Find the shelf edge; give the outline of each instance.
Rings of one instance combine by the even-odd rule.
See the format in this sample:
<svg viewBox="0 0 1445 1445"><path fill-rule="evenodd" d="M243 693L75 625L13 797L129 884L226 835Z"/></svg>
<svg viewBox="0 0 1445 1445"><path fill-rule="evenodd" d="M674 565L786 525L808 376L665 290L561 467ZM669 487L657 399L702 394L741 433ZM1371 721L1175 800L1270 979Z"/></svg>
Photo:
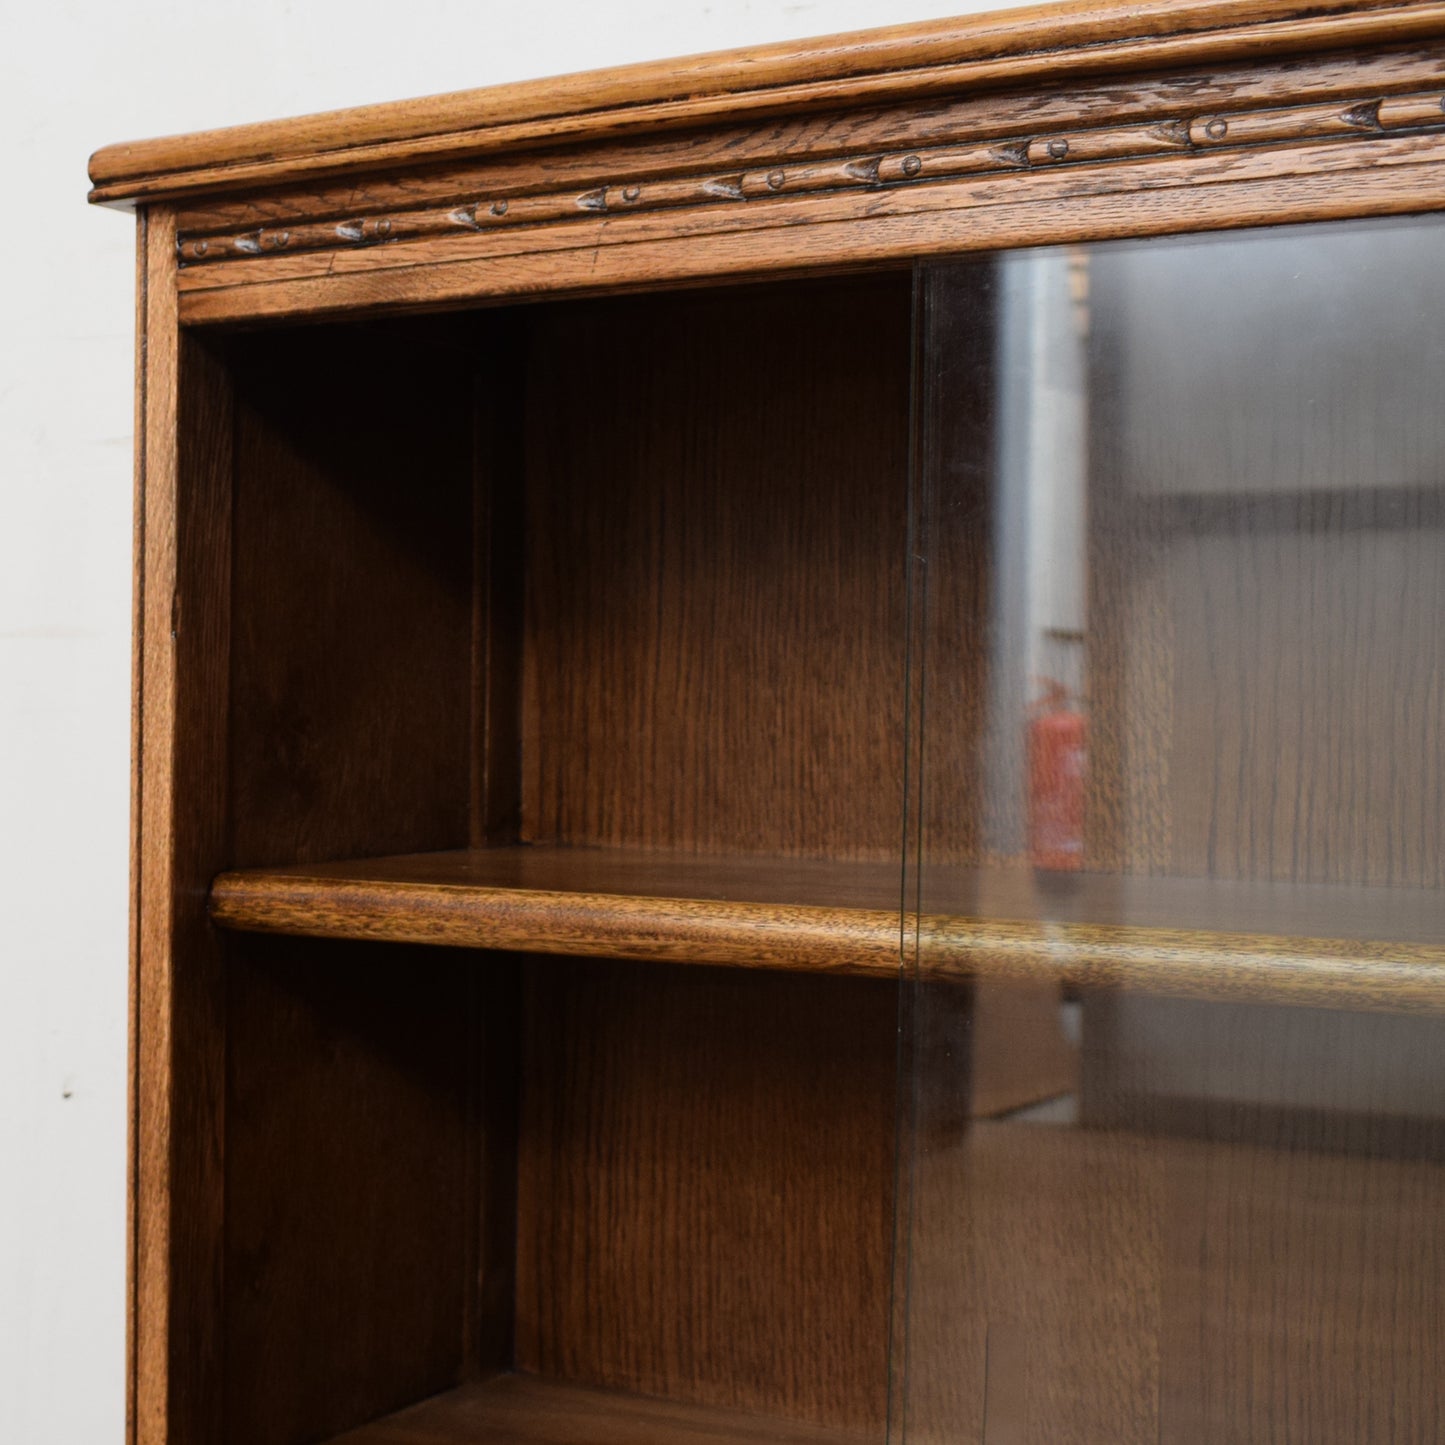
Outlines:
<svg viewBox="0 0 1445 1445"><path fill-rule="evenodd" d="M938 914L904 920L896 911L333 878L256 871L223 873L213 883L209 905L212 922L231 930L305 936L885 978L903 976L905 952L921 980L1050 981L1067 988L1137 990L1223 1002L1277 1003L1383 1011L1445 1011L1445 944L1396 944L1116 925L988 920Z"/></svg>
<svg viewBox="0 0 1445 1445"><path fill-rule="evenodd" d="M902 960L899 912L498 888L346 880L246 872L222 874L213 884L209 904L212 921L225 928L329 938L417 943L447 946L897 978Z"/></svg>
<svg viewBox="0 0 1445 1445"><path fill-rule="evenodd" d="M1445 945L1402 944L1100 924L1000 921L926 915L918 921L916 953L920 978L972 977L1003 982L1045 980L1076 989L1132 990L1218 1002L1270 1003L1376 1012L1445 1011Z"/></svg>

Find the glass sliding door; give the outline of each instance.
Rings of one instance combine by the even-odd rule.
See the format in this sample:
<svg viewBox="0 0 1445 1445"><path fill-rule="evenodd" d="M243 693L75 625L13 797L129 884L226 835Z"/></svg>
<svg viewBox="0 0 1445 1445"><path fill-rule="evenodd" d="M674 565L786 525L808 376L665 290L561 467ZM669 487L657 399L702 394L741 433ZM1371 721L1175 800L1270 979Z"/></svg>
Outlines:
<svg viewBox="0 0 1445 1445"><path fill-rule="evenodd" d="M1428 1442L1445 1438L1445 296L1436 265L1445 227L1434 220L1322 226L1001 254L932 265L919 272L906 1104L893 1438L1002 1445Z"/></svg>

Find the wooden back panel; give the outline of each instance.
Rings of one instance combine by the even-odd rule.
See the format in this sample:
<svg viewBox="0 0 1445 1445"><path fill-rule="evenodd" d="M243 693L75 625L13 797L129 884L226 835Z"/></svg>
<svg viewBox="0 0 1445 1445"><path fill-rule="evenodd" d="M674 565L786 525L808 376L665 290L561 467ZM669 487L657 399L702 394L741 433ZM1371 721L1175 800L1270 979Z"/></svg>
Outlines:
<svg viewBox="0 0 1445 1445"><path fill-rule="evenodd" d="M230 753L234 864L264 864L465 845L468 839L473 601L471 387L457 326L434 322L408 325L339 327L240 337L235 347L236 437Z"/></svg>
<svg viewBox="0 0 1445 1445"><path fill-rule="evenodd" d="M524 838L533 841L881 859L899 855L905 540L910 337L908 276L605 303L549 311L534 319L529 356L523 801Z"/></svg>
<svg viewBox="0 0 1445 1445"><path fill-rule="evenodd" d="M882 1440L887 1404L897 1030L897 988L886 983L570 960L536 964L526 975L519 1175L517 1367L575 1381L849 1428Z"/></svg>

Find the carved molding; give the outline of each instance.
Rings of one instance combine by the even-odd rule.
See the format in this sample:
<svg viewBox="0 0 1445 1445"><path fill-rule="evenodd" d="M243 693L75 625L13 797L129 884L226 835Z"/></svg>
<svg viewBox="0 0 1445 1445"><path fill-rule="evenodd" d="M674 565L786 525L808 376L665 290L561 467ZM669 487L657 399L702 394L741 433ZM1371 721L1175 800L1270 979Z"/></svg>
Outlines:
<svg viewBox="0 0 1445 1445"><path fill-rule="evenodd" d="M569 220L663 210L729 206L828 192L894 189L1006 172L1028 172L1068 166L1114 166L1164 154L1189 155L1341 139L1391 136L1445 129L1445 91L1426 92L1270 108L1203 111L1124 125L949 144L945 138L930 146L890 152L842 155L790 165L787 160L743 170L707 169L696 174L658 178L632 176L587 188L471 197L460 203L222 233L181 235L176 242L183 267L241 258L365 247L399 241L553 224Z"/></svg>

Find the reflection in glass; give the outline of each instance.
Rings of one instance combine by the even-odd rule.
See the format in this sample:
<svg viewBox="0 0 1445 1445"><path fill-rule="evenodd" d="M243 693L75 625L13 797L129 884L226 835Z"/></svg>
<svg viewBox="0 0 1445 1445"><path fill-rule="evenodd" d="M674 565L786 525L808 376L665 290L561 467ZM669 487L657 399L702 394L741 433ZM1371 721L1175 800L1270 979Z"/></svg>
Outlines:
<svg viewBox="0 0 1445 1445"><path fill-rule="evenodd" d="M893 1435L911 1442L1427 1442L1445 1438L1445 545L1445 290L1435 281L1436 221L1292 229L980 258L928 268L922 277L920 444L915 529L927 572L914 661L922 695L915 856L919 911L911 1029L912 1099L901 1276L907 1291Z"/></svg>
<svg viewBox="0 0 1445 1445"><path fill-rule="evenodd" d="M998 266L996 481L991 599L990 707L985 784L996 796L987 812L989 852L1006 856L1024 849L1036 866L1069 872L1082 866L1086 731L1083 711L1087 454L1085 252L1043 251L1002 256ZM1010 806L1009 796L1023 777L1026 795L1024 808Z"/></svg>

